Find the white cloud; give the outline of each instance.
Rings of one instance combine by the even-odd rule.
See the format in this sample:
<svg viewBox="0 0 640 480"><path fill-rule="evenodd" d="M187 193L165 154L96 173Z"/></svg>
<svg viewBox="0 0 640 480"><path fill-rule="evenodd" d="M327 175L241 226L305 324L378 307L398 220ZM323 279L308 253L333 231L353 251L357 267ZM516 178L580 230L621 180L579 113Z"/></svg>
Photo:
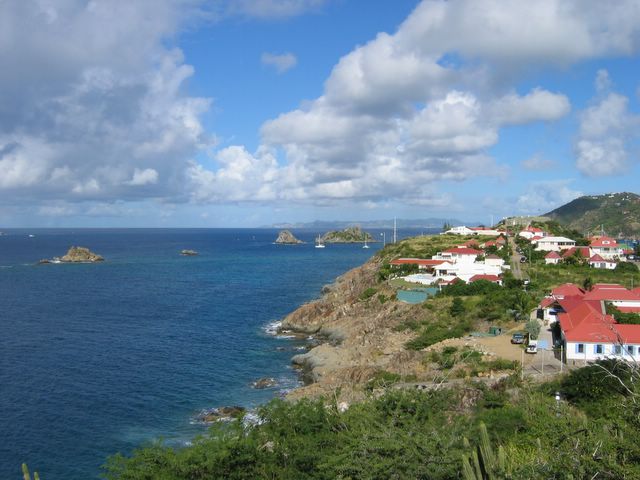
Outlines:
<svg viewBox="0 0 640 480"><path fill-rule="evenodd" d="M607 70L603 69L599 69L597 72L595 82L596 92L605 92L611 89L612 85L612 81L609 74Z"/></svg>
<svg viewBox="0 0 640 480"><path fill-rule="evenodd" d="M146 169L142 170L137 168L134 171L132 179L129 182L130 185L135 186L140 186L149 184L153 184L157 183L158 179L158 172L151 168Z"/></svg>
<svg viewBox="0 0 640 480"><path fill-rule="evenodd" d="M593 177L625 174L630 167L627 145L631 137L637 137L637 129L640 124L640 117L631 113L628 108L628 98L613 92L600 99L597 103L580 113L580 130L575 143L576 159L577 168L584 174Z"/></svg>
<svg viewBox="0 0 640 480"><path fill-rule="evenodd" d="M303 14L310 11L314 11L318 9L328 2L328 0L229 0L226 7L228 13L232 14L265 19L284 18Z"/></svg>
<svg viewBox="0 0 640 480"><path fill-rule="evenodd" d="M571 180L555 180L551 181L534 182L530 184L525 192L519 196L516 203L516 207L520 213L539 215L550 211L583 195L581 191L570 189Z"/></svg>
<svg viewBox="0 0 640 480"><path fill-rule="evenodd" d="M274 54L264 52L261 57L261 62L265 65L270 66L275 68L278 73L283 73L291 69L297 64L297 60L296 56L291 53L279 54Z"/></svg>
<svg viewBox="0 0 640 480"><path fill-rule="evenodd" d="M536 154L531 157L522 161L521 164L524 169L534 171L539 171L550 170L555 166L555 162L540 155L541 154Z"/></svg>

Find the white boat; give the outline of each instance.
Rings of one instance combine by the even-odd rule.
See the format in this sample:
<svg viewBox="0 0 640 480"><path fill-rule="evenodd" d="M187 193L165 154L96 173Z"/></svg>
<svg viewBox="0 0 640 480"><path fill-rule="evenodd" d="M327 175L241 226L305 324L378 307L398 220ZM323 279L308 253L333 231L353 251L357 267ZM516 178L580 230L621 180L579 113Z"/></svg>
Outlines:
<svg viewBox="0 0 640 480"><path fill-rule="evenodd" d="M363 249L367 249L370 248L367 243L367 241L365 237L363 248L362 246Z"/></svg>
<svg viewBox="0 0 640 480"><path fill-rule="evenodd" d="M315 248L325 248L325 246L320 236L319 234L316 240L316 243Z"/></svg>

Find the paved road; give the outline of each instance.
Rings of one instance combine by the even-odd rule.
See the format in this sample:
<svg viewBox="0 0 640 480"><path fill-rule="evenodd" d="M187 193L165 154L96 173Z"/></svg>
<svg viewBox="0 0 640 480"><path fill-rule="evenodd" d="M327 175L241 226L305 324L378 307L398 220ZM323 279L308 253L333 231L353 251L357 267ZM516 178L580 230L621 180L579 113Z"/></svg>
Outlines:
<svg viewBox="0 0 640 480"><path fill-rule="evenodd" d="M512 250L511 265L511 271L515 278L521 280L523 277L520 260L521 256L516 250L517 246L512 236L508 238L509 245Z"/></svg>

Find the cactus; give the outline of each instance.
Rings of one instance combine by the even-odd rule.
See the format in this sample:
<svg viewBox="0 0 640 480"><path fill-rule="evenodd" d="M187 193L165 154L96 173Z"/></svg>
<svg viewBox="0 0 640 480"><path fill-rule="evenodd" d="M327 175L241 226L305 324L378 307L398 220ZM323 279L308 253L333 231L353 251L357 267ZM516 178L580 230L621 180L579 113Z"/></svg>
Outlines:
<svg viewBox="0 0 640 480"><path fill-rule="evenodd" d="M25 462L22 465L23 480L31 480L31 478L29 470ZM34 476L33 480L40 480L38 472L34 472Z"/></svg>
<svg viewBox="0 0 640 480"><path fill-rule="evenodd" d="M491 480L501 478L506 469L506 455L502 446L499 446L497 456L491 445L487 429L485 424L481 422L479 427L480 429L480 444L468 454L463 456L463 478L466 480ZM471 449L470 445L466 437L463 442L465 448Z"/></svg>

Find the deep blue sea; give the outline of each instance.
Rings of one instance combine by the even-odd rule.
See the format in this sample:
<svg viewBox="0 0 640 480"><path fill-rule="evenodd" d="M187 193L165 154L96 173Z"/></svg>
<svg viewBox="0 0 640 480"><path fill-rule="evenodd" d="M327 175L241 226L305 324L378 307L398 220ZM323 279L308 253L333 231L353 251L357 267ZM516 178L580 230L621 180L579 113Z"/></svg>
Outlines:
<svg viewBox="0 0 640 480"><path fill-rule="evenodd" d="M266 327L307 301L318 297L321 287L349 269L365 262L382 244L364 250L361 245L329 245L324 249L314 249L313 239L319 232L304 229L293 233L310 243L298 246L274 245L277 229L13 229L0 236L0 479L21 478L20 465L25 462L45 480L98 478L106 457L117 452L127 453L146 442L162 439L169 445L182 446L206 428L192 420L201 409L238 404L250 409L299 384L289 362L300 342L267 334ZM63 255L71 245L85 246L107 258L104 263L34 265L40 259ZM279 379L277 388L253 390L249 383L263 376ZM201 255L192 258L178 255L181 249L196 249Z"/></svg>

